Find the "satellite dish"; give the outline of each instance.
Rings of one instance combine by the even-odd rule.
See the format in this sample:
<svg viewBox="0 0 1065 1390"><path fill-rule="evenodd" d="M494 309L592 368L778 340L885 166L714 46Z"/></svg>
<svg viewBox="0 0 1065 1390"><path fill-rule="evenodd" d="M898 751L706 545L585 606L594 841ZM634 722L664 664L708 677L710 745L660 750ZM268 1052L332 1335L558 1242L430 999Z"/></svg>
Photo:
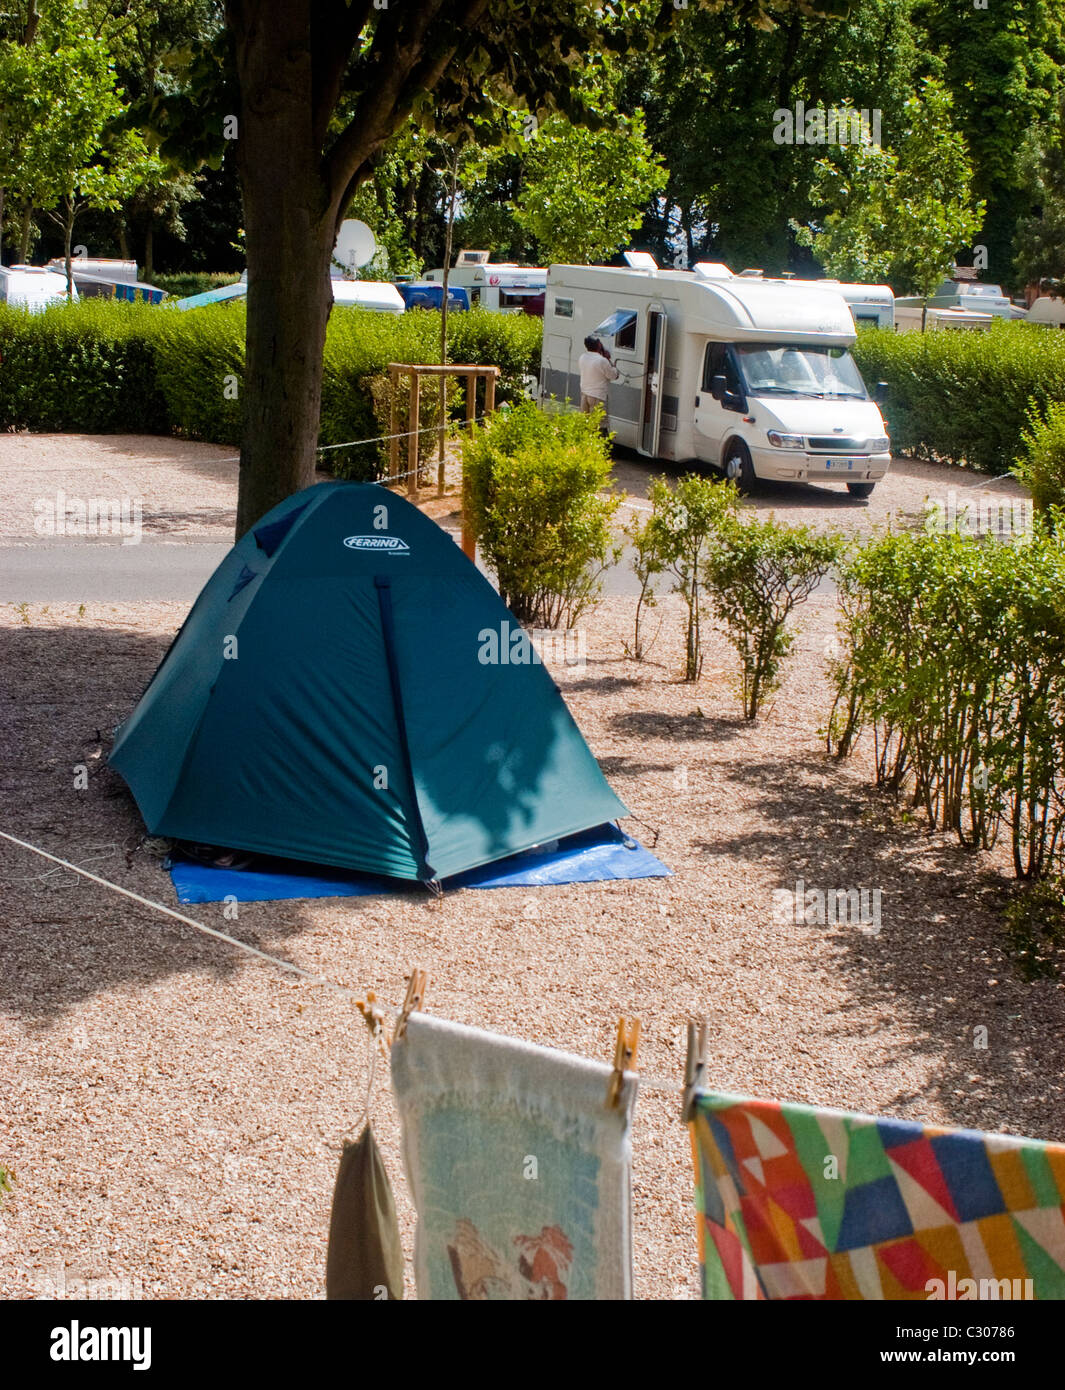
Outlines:
<svg viewBox="0 0 1065 1390"><path fill-rule="evenodd" d="M377 250L377 242L372 230L362 221L347 218L341 225L337 238L333 255L335 260L347 271L354 274L357 269L369 263L373 258Z"/></svg>

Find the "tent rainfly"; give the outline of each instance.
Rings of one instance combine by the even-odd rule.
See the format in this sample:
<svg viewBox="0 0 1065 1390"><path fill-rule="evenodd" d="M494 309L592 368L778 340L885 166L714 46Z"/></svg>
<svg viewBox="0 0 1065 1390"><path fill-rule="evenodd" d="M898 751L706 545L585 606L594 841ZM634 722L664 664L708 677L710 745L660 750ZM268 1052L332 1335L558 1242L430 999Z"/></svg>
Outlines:
<svg viewBox="0 0 1065 1390"><path fill-rule="evenodd" d="M287 498L234 546L205 586L132 715L118 730L110 761L126 781L152 834L415 880L433 882L628 813L606 782L550 675L496 592L444 531L404 499L373 484L322 483Z"/></svg>

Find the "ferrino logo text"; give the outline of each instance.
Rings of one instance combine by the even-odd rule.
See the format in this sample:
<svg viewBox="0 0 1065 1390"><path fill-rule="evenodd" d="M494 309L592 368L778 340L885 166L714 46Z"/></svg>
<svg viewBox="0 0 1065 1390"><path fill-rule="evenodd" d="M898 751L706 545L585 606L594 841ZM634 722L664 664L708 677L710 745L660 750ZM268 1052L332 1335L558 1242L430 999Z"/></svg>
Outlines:
<svg viewBox="0 0 1065 1390"><path fill-rule="evenodd" d="M357 550L393 553L409 553L410 548L408 544L399 537L388 535L358 535L345 538L343 543L346 547Z"/></svg>

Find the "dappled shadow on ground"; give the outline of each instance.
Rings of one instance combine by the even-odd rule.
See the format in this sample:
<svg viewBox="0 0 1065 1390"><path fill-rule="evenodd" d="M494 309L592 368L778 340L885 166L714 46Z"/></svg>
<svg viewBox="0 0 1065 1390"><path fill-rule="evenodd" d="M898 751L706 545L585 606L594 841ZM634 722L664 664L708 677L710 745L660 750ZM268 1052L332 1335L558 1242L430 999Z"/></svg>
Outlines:
<svg viewBox="0 0 1065 1390"><path fill-rule="evenodd" d="M610 728L622 736L632 736L644 739L664 738L680 742L695 741L724 742L735 738L744 728L741 720L708 716L695 712L685 715L644 710L631 710L614 715L609 721Z"/></svg>
<svg viewBox="0 0 1065 1390"><path fill-rule="evenodd" d="M825 1021L837 1037L866 1036L869 1002L879 1003L888 1019L905 1013L913 1040L907 1048L934 1056L938 1077L930 1095L898 1094L896 1104L920 1113L932 1096L961 1122L987 1130L1003 1124L1045 1139L1065 1139L1065 1079L1046 1085L1045 1076L1061 1072L1046 1061L1047 1050L1059 1051L1065 1032L1065 992L1057 981L1025 982L1005 952L1000 912L1002 880L983 855L969 853L948 836L926 834L918 825L903 822L892 804L826 758L812 755L738 766L743 782L757 781L764 825L748 833L722 838L709 833L694 846L708 856L731 855L763 865L778 889L796 895L800 881L806 890L863 889L880 891L880 925L789 923L774 929L829 937L834 971L846 977L854 1000ZM881 1064L889 1071L894 1054L886 1047Z"/></svg>
<svg viewBox="0 0 1065 1390"><path fill-rule="evenodd" d="M114 726L129 714L168 646L172 632L152 635L80 623L65 627L0 627L0 746L10 751L0 772L0 829L172 909L177 905L169 878L160 867L164 843L146 840L142 819L122 780L105 765ZM186 972L228 978L249 959L230 947L0 839L0 894L5 905L0 933L0 1010L31 1026L45 1027L97 992L124 988L147 989L170 974ZM283 958L287 943L305 928L301 903L254 904L238 922L224 921L219 903L182 909L191 916ZM350 899L353 920L374 900ZM412 898L411 910L422 910L421 898Z"/></svg>
<svg viewBox="0 0 1065 1390"><path fill-rule="evenodd" d="M224 528L228 532L233 532L236 520L236 505L231 508L217 507L204 507L182 510L165 508L145 514L141 524L144 532L154 535L175 533L180 534L193 530L201 530L207 528ZM232 536L227 534L226 539L231 540Z"/></svg>
<svg viewBox="0 0 1065 1390"><path fill-rule="evenodd" d="M112 467L130 463L141 469L146 465L156 465L215 482L231 476L235 484L237 478L239 447L192 441L167 435L97 436L85 437L91 452Z"/></svg>

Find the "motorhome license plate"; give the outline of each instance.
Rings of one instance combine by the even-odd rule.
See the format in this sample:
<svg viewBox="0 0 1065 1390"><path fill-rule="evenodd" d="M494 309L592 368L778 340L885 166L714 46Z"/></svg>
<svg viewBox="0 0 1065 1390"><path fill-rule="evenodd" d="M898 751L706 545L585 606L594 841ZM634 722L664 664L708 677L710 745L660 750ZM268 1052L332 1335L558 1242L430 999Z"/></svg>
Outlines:
<svg viewBox="0 0 1065 1390"><path fill-rule="evenodd" d="M852 471L857 467L861 467L861 461L853 458L830 458L824 460L824 468L828 471Z"/></svg>

